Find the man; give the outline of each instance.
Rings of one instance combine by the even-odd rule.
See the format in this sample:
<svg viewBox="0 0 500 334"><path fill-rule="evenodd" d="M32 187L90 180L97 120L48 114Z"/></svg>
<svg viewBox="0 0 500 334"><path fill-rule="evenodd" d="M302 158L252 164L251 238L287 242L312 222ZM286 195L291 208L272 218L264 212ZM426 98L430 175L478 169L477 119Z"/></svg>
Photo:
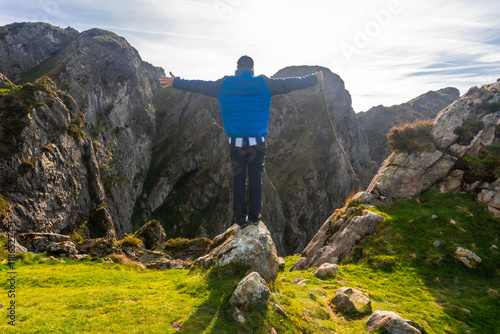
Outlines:
<svg viewBox="0 0 500 334"><path fill-rule="evenodd" d="M254 63L251 57L243 56L237 62L237 69L234 76L226 76L216 81L186 80L176 77L170 71L170 77L164 76L160 77L160 83L163 88L174 87L180 90L197 93L218 98L225 131L229 139L229 150L233 174L233 211L234 221L242 228L252 224L256 224L261 220L262 198L262 172L264 168L267 146L265 138L268 133L268 128L271 100L272 96L310 87L316 84L323 79L323 73L319 71L307 76L301 77L278 79L271 79L264 76L254 77ZM246 194L246 180L247 170L248 174L249 207L247 211Z"/></svg>

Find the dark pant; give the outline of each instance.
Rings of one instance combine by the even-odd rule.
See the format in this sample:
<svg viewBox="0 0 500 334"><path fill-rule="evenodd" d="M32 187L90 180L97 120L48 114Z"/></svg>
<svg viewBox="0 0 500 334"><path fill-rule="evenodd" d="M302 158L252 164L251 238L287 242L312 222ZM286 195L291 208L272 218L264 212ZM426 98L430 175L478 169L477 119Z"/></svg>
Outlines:
<svg viewBox="0 0 500 334"><path fill-rule="evenodd" d="M264 168L267 148L266 142L254 146L244 147L236 147L229 144L229 149L233 173L233 213L235 222L241 224L247 221L246 184L246 176L248 170L248 188L249 198L248 221L255 222L261 219L262 199L262 172Z"/></svg>

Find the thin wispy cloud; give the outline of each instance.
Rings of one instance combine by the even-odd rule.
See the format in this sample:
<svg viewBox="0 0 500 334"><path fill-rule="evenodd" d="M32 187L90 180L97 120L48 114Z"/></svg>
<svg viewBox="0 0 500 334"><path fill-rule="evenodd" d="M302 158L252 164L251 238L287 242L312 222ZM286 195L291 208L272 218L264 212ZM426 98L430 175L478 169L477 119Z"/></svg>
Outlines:
<svg viewBox="0 0 500 334"><path fill-rule="evenodd" d="M139 52L144 60L186 78L215 79L233 73L238 57L246 53L255 59L256 72L271 76L286 65L319 65L327 67L340 75L352 96L353 106L356 111L366 110L372 106L399 104L425 92L451 86L458 87L463 94L471 86L489 83L500 77L500 3L495 0L475 2L463 0L450 1L438 0L368 0L348 2L321 0L306 2L295 0L221 0L211 1L193 0L107 1L95 0L79 1L59 0L47 1L29 0L21 1L0 0L0 25L19 21L46 21L60 27L71 26L81 31L94 27L111 30L127 39Z"/></svg>

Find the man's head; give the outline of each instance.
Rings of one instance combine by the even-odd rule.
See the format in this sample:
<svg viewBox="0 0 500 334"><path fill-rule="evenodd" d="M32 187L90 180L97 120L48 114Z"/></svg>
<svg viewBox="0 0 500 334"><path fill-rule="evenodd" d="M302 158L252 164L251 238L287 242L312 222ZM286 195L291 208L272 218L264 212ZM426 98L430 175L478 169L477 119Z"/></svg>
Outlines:
<svg viewBox="0 0 500 334"><path fill-rule="evenodd" d="M237 62L237 69L241 71L242 70L253 71L254 63L252 58L248 56L244 55L245 56L240 57L238 61Z"/></svg>

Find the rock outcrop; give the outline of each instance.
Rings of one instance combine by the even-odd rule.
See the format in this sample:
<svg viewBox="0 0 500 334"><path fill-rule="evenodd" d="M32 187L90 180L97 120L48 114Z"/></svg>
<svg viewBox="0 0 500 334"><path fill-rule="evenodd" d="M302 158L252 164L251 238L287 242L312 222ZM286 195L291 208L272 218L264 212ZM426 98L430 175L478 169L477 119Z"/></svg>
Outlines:
<svg viewBox="0 0 500 334"><path fill-rule="evenodd" d="M155 129L155 117L152 103L154 90L159 87L156 79L162 71L142 61L138 53L122 38L110 32L94 29L82 33L70 28L64 30L47 24L33 23L19 23L0 28L0 65L4 73L11 74L13 82L33 80L45 74L53 79L58 85L47 84L45 89L29 84L21 89L13 89L3 96L12 101L11 95L22 92L21 104L28 104L27 112L13 120L1 117L2 125L18 132L11 138L4 137L9 143L2 159L2 185L8 185L6 196L11 207L3 225L13 223L18 231L56 232L69 233L79 230L86 237L120 237L133 231L131 220L133 208L150 165ZM13 121L22 128L13 128ZM12 109L19 106L2 106Z"/></svg>
<svg viewBox="0 0 500 334"><path fill-rule="evenodd" d="M366 191L378 197L394 199L410 197L419 194L441 181L441 191L452 191L471 190L487 181L492 182L497 180L500 176L485 170L482 175L478 170L467 163L467 156L477 156L480 152L489 155L495 155L494 144L498 144L500 136L498 129L500 122L500 81L480 88L475 87L470 89L464 96L440 112L434 121L430 131L425 140L431 141L433 149L426 148L409 152L393 152L384 162ZM491 203L491 211L495 210L495 194L494 187L487 189L479 198Z"/></svg>
<svg viewBox="0 0 500 334"><path fill-rule="evenodd" d="M210 252L206 255L199 258L194 262L194 266L201 266L205 268L215 267L223 267L229 265L246 268L250 271L255 271L267 282L271 282L275 280L278 274L279 268L279 261L274 243L268 230L262 221L255 225L250 225L242 229L236 224L232 226L222 234L216 237L213 241Z"/></svg>

